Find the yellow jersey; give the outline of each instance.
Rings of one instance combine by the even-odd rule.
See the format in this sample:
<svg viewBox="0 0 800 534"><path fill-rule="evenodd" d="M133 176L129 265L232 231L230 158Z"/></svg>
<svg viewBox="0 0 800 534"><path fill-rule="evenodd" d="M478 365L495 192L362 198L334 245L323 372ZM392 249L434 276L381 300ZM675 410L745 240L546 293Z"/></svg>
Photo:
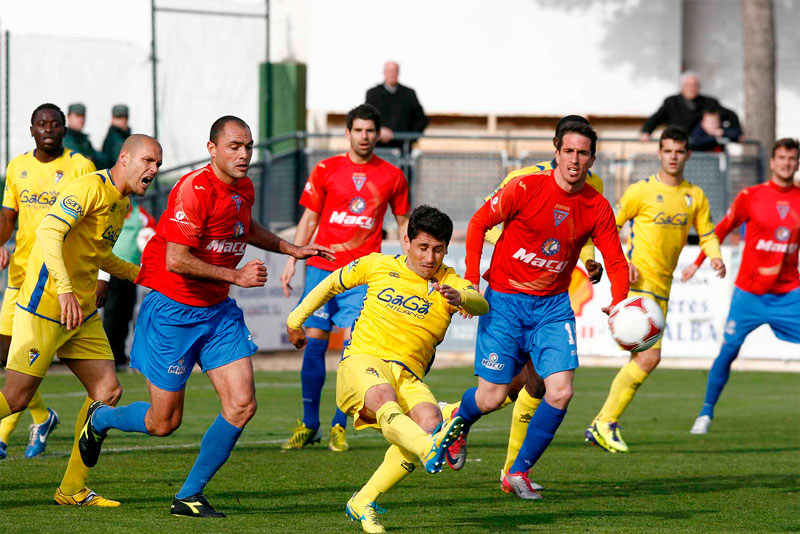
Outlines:
<svg viewBox="0 0 800 534"><path fill-rule="evenodd" d="M44 164L35 158L35 150L24 153L12 159L7 166L6 179L2 207L18 213L17 221L16 246L8 267L8 287L17 290L25 278L26 264L35 240L34 232L56 200L59 194L73 179L95 171L95 165L88 159L73 151L65 149L61 156L50 162Z"/></svg>
<svg viewBox="0 0 800 534"><path fill-rule="evenodd" d="M120 194L108 169L74 179L60 194L58 200L47 213L36 232L37 246L31 251L26 276L18 296L17 307L43 318L60 322L61 310L58 295L73 292L83 311L85 321L97 311L95 294L98 270L101 269L117 277L134 281L140 268L113 255L112 249L122 229L131 201Z"/></svg>
<svg viewBox="0 0 800 534"><path fill-rule="evenodd" d="M298 330L315 310L335 295L358 285L367 284L368 288L361 312L353 328L351 341L344 351L343 358L360 355L374 356L384 360L399 363L420 379L427 373L434 359L436 346L443 340L453 314L460 309L450 305L440 293L433 288L433 283L446 284L460 291L462 298L462 309L473 316L488 312L488 304L469 282L458 275L454 269L442 264L432 280L425 280L407 266L406 256L372 253L336 270L311 291L288 317L287 326Z"/></svg>
<svg viewBox="0 0 800 534"><path fill-rule="evenodd" d="M490 195L485 198L485 202L489 200L501 189L512 180L518 176L530 174L543 171L548 171L553 169L555 160L551 160L538 163L534 165L516 170L510 172L500 184ZM601 178L588 170L586 184L594 189L602 195L604 190L603 182ZM593 243L590 238L581 250L580 257L581 261L585 264L587 260L594 259L594 248ZM502 232L500 224L487 232L485 239L494 245L496 244Z"/></svg>
<svg viewBox="0 0 800 534"><path fill-rule="evenodd" d="M691 225L695 227L700 240L700 246L709 258L721 258L720 246L711 220L708 201L701 188L685 180L676 186L665 185L656 174L629 186L618 203L616 221L618 229L632 219L632 229L627 252L628 259L639 270L639 282L632 284L630 288L635 289L646 279L654 290L654 296L664 299L668 299L673 276L681 250L686 245Z"/></svg>

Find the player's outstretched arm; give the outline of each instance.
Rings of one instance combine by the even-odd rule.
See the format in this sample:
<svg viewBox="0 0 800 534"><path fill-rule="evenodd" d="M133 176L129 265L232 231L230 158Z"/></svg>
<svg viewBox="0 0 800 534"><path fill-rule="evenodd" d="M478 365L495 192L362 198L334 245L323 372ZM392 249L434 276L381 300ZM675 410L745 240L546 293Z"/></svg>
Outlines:
<svg viewBox="0 0 800 534"><path fill-rule="evenodd" d="M139 266L118 257L113 253L106 257L100 267L102 271L104 271L117 278L131 281L135 281L138 276L140 270Z"/></svg>
<svg viewBox="0 0 800 534"><path fill-rule="evenodd" d="M267 271L264 262L256 259L249 262L240 269L231 269L210 264L201 260L192 254L189 246L171 242L167 242L166 253L166 268L171 272L194 278L228 283L243 287L259 287L265 285L267 278Z"/></svg>
<svg viewBox="0 0 800 534"><path fill-rule="evenodd" d="M470 286L469 288L457 289L446 284L433 283L433 288L441 294L447 301L450 305L460 309L470 317L484 315L489 311L489 305L483 295Z"/></svg>
<svg viewBox="0 0 800 534"><path fill-rule="evenodd" d="M297 259L305 259L315 256L320 256L330 261L335 260L335 254L332 249L316 244L309 244L302 246L297 246L288 242L265 228L255 221L251 221L248 243L264 250L289 255Z"/></svg>
<svg viewBox="0 0 800 534"><path fill-rule="evenodd" d="M361 275L360 271L356 273L357 261L347 266L336 270L320 282L298 305L289 315L287 319L287 332L290 341L297 349L304 348L306 341L302 326L313 313L336 295L363 282L356 282Z"/></svg>
<svg viewBox="0 0 800 534"><path fill-rule="evenodd" d="M297 246L302 246L309 243L319 224L319 213L307 208L306 208L297 226L293 242ZM289 256L283 271L280 277L281 285L284 293L287 298L291 295L292 288L290 284L294 274L297 258Z"/></svg>

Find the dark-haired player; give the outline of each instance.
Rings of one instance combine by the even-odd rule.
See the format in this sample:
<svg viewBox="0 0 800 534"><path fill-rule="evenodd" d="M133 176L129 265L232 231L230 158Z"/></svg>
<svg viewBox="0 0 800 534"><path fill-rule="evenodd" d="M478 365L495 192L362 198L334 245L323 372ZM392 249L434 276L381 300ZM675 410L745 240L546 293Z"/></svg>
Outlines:
<svg viewBox="0 0 800 534"><path fill-rule="evenodd" d="M63 112L55 104L47 103L39 106L32 113L30 131L35 143L35 149L13 158L7 166L2 214L0 218L0 268L9 267L7 287L4 291L2 309L0 313L0 360L4 365L7 359L18 292L25 278L27 261L35 242L35 231L62 190L76 178L95 171L95 165L82 155L64 148L63 141L66 130ZM25 457L36 457L45 450L47 438L59 422L57 413L46 406L38 389L28 404L33 420L30 431L29 444L25 452ZM0 425L0 460L7 456L7 444L22 415L21 411L3 419ZM2 246L8 241L14 231L15 223L18 223L15 249L9 260L9 254Z"/></svg>
<svg viewBox="0 0 800 534"><path fill-rule="evenodd" d="M465 391L458 412L467 428L483 415L499 408L507 397L512 381L529 359L545 383L546 393L531 420L519 454L503 481L504 489L524 499L540 499L529 481L528 472L551 442L571 399L574 370L578 365L574 315L568 298L568 286L581 249L590 237L602 253L611 282L612 305L624 299L628 291L627 264L622 252L611 206L596 190L585 185L588 170L594 162L597 136L590 126L575 121L563 125L556 138L556 169L516 177L496 193L473 216L467 229L466 278L477 286L480 278L480 261L485 233L502 221L504 228L493 254L489 270L484 276L488 282L486 296L491 310L479 320L475 360L475 373L478 377L478 387Z"/></svg>
<svg viewBox="0 0 800 534"><path fill-rule="evenodd" d="M211 163L182 177L170 193L167 210L162 216L155 235L145 249L137 283L153 289L144 300L140 309L131 352L131 367L138 369L146 376L151 402L136 402L116 409L97 401L89 407L80 443L83 462L90 467L97 463L101 445L109 429L163 436L171 434L181 424L186 383L196 362L206 372L220 398L222 410L203 437L198 458L172 503L171 514L192 517L225 517L213 509L203 495L203 489L227 459L244 427L257 410L251 356L257 349L244 322L243 313L228 295L230 283L242 287L261 287L267 282L267 272L263 261L255 259L236 269L248 244L270 251L293 255L301 259L318 255L333 260L329 249L316 245L296 247L278 237L250 218L255 189L247 174L252 154L253 141L249 126L239 118L225 115L212 125L208 145Z"/></svg>
<svg viewBox="0 0 800 534"><path fill-rule="evenodd" d="M390 205L397 221L399 234L403 236L410 209L407 182L400 169L376 156L374 150L381 128L381 118L377 110L367 103L348 111L345 134L350 144L348 152L321 161L311 172L299 203L306 208L297 227L294 243L299 246L309 243L316 232L313 242L332 248L338 257L334 263L313 257L307 262L303 298L332 271L358 258L381 250L382 227L386 210ZM345 340L349 339L352 326L360 311L366 288L357 287L337 295L310 317L306 324L308 340L304 353L301 374L303 408L304 414L290 438L282 445L282 449L298 449L321 440L319 412L322 389L325 381L325 356L331 329L334 324L345 330ZM348 450L345 430L347 418L338 409L331 423L329 449L336 452ZM292 278L295 272L296 258L289 257L280 280L286 296L290 295Z"/></svg>
<svg viewBox="0 0 800 534"><path fill-rule="evenodd" d="M711 218L707 199L701 188L684 179L683 170L690 156L688 134L680 127L667 127L659 139L658 156L661 166L658 172L629 186L620 200L616 219L617 227L622 228L630 219L632 223L631 237L628 249L630 296L646 296L659 304L666 318L668 308L668 301L675 268L692 226L696 228L701 248L712 258L711 263L720 278L725 276L725 268ZM660 338L652 348L631 355L629 362L622 367L612 382L608 396L600 411L585 432L585 439L612 453L628 452L628 447L621 435L618 419L632 401L639 387L660 362L662 341Z"/></svg>
<svg viewBox="0 0 800 534"><path fill-rule="evenodd" d="M441 472L447 446L461 434L461 419L455 416L444 423L435 398L422 380L432 365L436 346L443 340L453 314L460 310L471 315L480 315L489 311L486 300L450 267L442 264L452 233L452 222L447 215L430 206L420 206L412 212L403 241L407 256L374 253L353 261L322 280L300 303L287 319L287 330L291 343L301 349L307 340L302 325L313 312L336 295L362 283L367 289L360 316L354 327L351 342L345 349L337 373L336 397L339 408L354 418L354 428L358 430L368 427L379 429L391 444L383 462L364 487L353 495L346 505L346 513L354 520L359 520L365 533L386 532L377 520L377 499L413 471L417 462L421 462L429 473Z"/></svg>
<svg viewBox="0 0 800 534"><path fill-rule="evenodd" d="M775 142L770 160L771 178L769 182L747 188L738 194L726 215L716 226L715 233L721 241L740 224L746 224L746 236L741 266L737 276L721 349L710 370L704 403L691 431L694 435L707 433L714 415L714 408L729 377L731 367L746 337L762 324L769 324L777 338L790 342L800 343L800 280L798 276L798 250L800 246L800 189L791 182L800 165L800 144L796 139L784 138ZM693 264L684 270L682 278L685 281L692 277L706 257L702 252Z"/></svg>

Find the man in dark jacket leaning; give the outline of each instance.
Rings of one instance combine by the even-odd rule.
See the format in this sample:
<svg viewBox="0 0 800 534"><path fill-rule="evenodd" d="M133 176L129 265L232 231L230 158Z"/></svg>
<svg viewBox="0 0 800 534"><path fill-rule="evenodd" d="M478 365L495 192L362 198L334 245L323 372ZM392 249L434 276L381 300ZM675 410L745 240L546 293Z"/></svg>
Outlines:
<svg viewBox="0 0 800 534"><path fill-rule="evenodd" d="M381 128L379 140L377 146L382 147L403 147L403 141L394 139L394 132L423 132L428 124L428 120L414 90L398 83L399 65L392 60L384 64L384 82L368 90L366 94L366 103L373 105L379 110L383 124Z"/></svg>
<svg viewBox="0 0 800 534"><path fill-rule="evenodd" d="M641 129L640 136L640 141L647 141L654 130L661 125L670 126L678 126L691 133L702 118L704 111L711 109L717 109L721 106L715 98L703 95L699 93L700 86L697 74L687 71L680 76L680 93L666 98L661 106L644 124Z"/></svg>

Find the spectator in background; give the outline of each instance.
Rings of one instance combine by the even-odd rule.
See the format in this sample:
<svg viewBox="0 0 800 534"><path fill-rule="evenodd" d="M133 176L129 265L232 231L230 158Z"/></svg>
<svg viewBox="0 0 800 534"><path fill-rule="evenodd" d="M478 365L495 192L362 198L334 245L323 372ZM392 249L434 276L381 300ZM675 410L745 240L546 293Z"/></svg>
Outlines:
<svg viewBox="0 0 800 534"><path fill-rule="evenodd" d="M67 129L63 141L64 147L80 154L93 161L98 169L105 168L102 155L94 150L87 134L82 131L85 124L86 109L83 103L73 103L68 106L67 123Z"/></svg>
<svg viewBox="0 0 800 534"><path fill-rule="evenodd" d="M103 325L118 369L127 365L126 342L129 331L129 326L137 299L136 285L131 281L114 277L103 271L99 271L97 292L98 298L97 307L104 306ZM145 246L155 232L156 220L139 203L136 199L131 199L131 207L127 215L121 232L113 248L115 255L136 265L141 264L141 256Z"/></svg>
<svg viewBox="0 0 800 534"><path fill-rule="evenodd" d="M661 125L680 127L691 133L697 124L701 121L703 113L706 109L719 109L720 105L715 98L706 96L699 93L700 85L697 75L690 71L682 73L680 80L680 94L670 96L666 98L656 113L649 117L642 127L640 135L640 141L648 141L653 131Z"/></svg>
<svg viewBox="0 0 800 534"><path fill-rule="evenodd" d="M384 64L384 82L368 90L366 94L366 103L372 105L377 108L381 116L383 124L379 135L378 147L403 147L403 141L394 139L394 132L423 132L429 122L419 101L414 90L398 83L399 65L392 60Z"/></svg>
<svg viewBox="0 0 800 534"><path fill-rule="evenodd" d="M131 131L128 125L128 117L129 111L128 106L122 104L118 104L112 107L112 117L110 126L103 144L102 151L105 161L112 166L117 159L121 148L125 140L131 135Z"/></svg>
<svg viewBox="0 0 800 534"><path fill-rule="evenodd" d="M704 151L721 152L725 144L732 141L737 141L741 135L741 130L738 126L738 118L733 113L733 116L736 120L737 127L733 128L730 120L726 121L727 127L723 125L722 118L722 108L705 110L701 122L691 131L689 147L691 151Z"/></svg>

